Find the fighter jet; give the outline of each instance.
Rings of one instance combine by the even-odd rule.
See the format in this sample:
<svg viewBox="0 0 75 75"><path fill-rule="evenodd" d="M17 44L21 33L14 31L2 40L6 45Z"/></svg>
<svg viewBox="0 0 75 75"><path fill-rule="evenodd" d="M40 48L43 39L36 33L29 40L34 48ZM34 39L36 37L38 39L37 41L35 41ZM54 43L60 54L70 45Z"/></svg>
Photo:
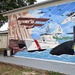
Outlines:
<svg viewBox="0 0 75 75"><path fill-rule="evenodd" d="M65 15L68 17L64 19L61 24L65 24L69 22L75 22L75 12L72 12L72 13Z"/></svg>

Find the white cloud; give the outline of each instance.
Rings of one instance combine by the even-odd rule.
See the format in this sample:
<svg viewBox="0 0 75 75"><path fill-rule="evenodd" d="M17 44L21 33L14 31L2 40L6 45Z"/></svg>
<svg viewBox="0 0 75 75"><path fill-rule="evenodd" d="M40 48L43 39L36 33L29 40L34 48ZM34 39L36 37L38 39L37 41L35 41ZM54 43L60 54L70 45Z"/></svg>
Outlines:
<svg viewBox="0 0 75 75"><path fill-rule="evenodd" d="M8 23L5 23L0 29L0 31L7 30L8 28Z"/></svg>
<svg viewBox="0 0 75 75"><path fill-rule="evenodd" d="M43 2L48 0L37 0L36 4L37 3Z"/></svg>
<svg viewBox="0 0 75 75"><path fill-rule="evenodd" d="M42 2L47 0L37 0L37 2Z"/></svg>

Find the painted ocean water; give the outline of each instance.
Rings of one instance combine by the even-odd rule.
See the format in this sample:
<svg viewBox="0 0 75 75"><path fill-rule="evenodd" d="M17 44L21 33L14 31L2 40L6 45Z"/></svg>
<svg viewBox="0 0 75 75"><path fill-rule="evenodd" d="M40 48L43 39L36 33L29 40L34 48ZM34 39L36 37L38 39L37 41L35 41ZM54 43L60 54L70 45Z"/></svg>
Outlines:
<svg viewBox="0 0 75 75"><path fill-rule="evenodd" d="M34 58L45 59L49 60L53 60L65 62L75 63L75 55L70 55L64 54L59 56L55 55L51 55L50 52L51 49L46 49L48 50L42 51L29 52L26 50L22 51L24 52L19 52L14 55L16 56L25 57ZM60 44L62 41L61 39Z"/></svg>

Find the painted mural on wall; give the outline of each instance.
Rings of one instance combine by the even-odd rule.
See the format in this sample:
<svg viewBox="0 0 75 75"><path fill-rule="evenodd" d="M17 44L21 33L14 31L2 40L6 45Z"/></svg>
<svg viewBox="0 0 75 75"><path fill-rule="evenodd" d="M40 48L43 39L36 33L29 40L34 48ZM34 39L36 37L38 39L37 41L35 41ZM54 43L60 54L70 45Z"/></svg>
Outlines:
<svg viewBox="0 0 75 75"><path fill-rule="evenodd" d="M61 57L64 57L64 60L69 61L65 59L67 59L69 58L65 56L68 56L72 58L70 59L75 58L74 53L75 46L74 45L74 34L73 36L75 29L74 31L75 21L75 2L70 2L72 3L68 3L55 6L45 7L44 7L40 9L34 10L32 10L28 12L19 13L10 15L9 17L8 15L9 29L9 48L12 49L12 48L16 50L17 48L17 50L22 49L23 46L25 50L22 52L15 53L17 54L15 55L21 56L26 55L31 57L35 57L49 59L55 58L56 61L57 57L59 61L60 60L59 56L56 56L57 55L61 55ZM40 52L37 51L42 51ZM33 52L31 53L28 52ZM47 58L44 57L49 57ZM39 55L40 53L41 55ZM44 53L45 55L43 55ZM43 56L41 56L42 54ZM55 56L53 56L54 54ZM73 59L72 61L74 61ZM36 55L38 56L35 56Z"/></svg>

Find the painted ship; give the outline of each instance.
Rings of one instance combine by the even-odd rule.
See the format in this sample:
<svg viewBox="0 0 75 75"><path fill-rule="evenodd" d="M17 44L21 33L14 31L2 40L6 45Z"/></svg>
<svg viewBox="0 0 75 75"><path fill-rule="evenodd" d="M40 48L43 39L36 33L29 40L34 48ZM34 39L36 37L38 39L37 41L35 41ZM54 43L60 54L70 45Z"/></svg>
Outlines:
<svg viewBox="0 0 75 75"><path fill-rule="evenodd" d="M53 48L58 45L58 41L57 43L56 39L53 38L52 34L48 34L48 33L50 29L49 30L49 26L48 24L45 30L47 31L43 34L41 34L39 39L32 39L32 38L29 34L30 37L25 38L24 41L25 39L25 44L27 49L29 52L36 51L40 51L48 49ZM44 22L50 19L46 18L25 18L21 17L17 19L21 21L22 20L28 20L28 22L27 23L23 22L25 23L21 23L21 25L26 26L26 30L28 30L26 34L28 35L28 32L31 33L30 30L35 26L43 26L43 24L37 24L36 21Z"/></svg>
<svg viewBox="0 0 75 75"><path fill-rule="evenodd" d="M36 40L37 39L27 39L29 38L25 39L25 43L28 51L30 52L34 51L38 51L36 50L40 51L52 48L56 47L58 44L58 42L53 38L51 34L43 34L39 37L41 38Z"/></svg>
<svg viewBox="0 0 75 75"><path fill-rule="evenodd" d="M39 39L27 39L29 38L25 39L25 43L28 51L30 52L31 51L35 51L39 50L40 51L52 48L56 47L58 45L58 41L57 43L56 39L53 38L52 34L49 33L50 29L48 24L47 27L45 29L45 33L41 34ZM41 30L40 29L40 31L41 31Z"/></svg>

